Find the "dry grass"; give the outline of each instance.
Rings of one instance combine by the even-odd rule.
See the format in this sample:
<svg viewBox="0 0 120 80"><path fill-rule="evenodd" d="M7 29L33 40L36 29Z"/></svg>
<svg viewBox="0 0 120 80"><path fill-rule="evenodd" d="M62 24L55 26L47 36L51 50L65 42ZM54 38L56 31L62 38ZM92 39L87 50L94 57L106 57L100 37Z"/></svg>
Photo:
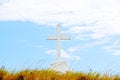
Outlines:
<svg viewBox="0 0 120 80"><path fill-rule="evenodd" d="M91 72L87 73L81 72L72 72L72 71L64 73L61 73L50 70L37 70L39 69L31 70L24 70L17 72L8 72L8 71L4 69L0 69L0 80L120 80L120 76L118 75L113 75L111 76L107 74L102 75L98 73Z"/></svg>

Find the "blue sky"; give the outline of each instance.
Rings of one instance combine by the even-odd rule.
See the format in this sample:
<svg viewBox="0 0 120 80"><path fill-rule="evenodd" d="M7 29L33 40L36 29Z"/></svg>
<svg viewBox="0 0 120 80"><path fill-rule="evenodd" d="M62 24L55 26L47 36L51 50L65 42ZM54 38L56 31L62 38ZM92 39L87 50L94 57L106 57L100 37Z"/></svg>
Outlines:
<svg viewBox="0 0 120 80"><path fill-rule="evenodd" d="M64 35L69 35L72 39L67 41L62 41L62 47L61 49L62 59L68 61L69 67L71 69L79 71L89 71L90 68L94 71L104 72L111 71L111 72L120 70L120 63L119 65L120 57L120 18L119 14L120 14L119 6L120 2L117 0L84 0L86 1L78 0L65 0L67 1L61 0L48 0L50 1L44 0L12 0L6 1L8 0L4 0L0 2L0 66L4 66L8 69L14 69L18 70L28 68L40 68L38 69L45 68L49 68L50 64L54 62L55 62L56 58L56 41L51 41L47 40L47 36L52 35L56 35L56 24L61 24L62 29L61 34Z"/></svg>

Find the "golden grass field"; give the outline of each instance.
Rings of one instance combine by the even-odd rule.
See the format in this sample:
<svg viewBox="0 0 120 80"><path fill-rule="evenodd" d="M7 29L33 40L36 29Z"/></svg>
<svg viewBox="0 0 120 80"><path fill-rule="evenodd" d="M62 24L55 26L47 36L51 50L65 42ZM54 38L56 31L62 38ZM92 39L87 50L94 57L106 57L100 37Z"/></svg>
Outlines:
<svg viewBox="0 0 120 80"><path fill-rule="evenodd" d="M41 70L36 69L32 70L26 69L27 70L22 70L18 72L12 71L13 72L8 72L8 71L4 69L0 69L0 80L120 80L120 75L113 75L103 74L92 72L85 73L83 72L72 72L72 71L64 73L60 73L52 70L46 69L48 70L43 70L45 69Z"/></svg>

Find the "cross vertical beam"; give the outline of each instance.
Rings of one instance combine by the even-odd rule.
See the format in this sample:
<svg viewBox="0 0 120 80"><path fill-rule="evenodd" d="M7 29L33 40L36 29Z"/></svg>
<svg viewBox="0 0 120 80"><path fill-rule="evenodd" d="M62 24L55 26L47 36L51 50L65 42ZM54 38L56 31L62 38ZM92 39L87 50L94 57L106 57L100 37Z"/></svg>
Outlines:
<svg viewBox="0 0 120 80"><path fill-rule="evenodd" d="M60 34L61 28L59 24L57 26L57 40L58 38L57 43L57 61L59 61L61 57L61 32Z"/></svg>
<svg viewBox="0 0 120 80"><path fill-rule="evenodd" d="M57 26L57 33L56 31L57 35L55 36L49 36L48 35L47 40L57 40L57 46L56 53L57 61L60 61L61 57L61 40L70 40L70 37L68 36L61 36L61 27L58 23Z"/></svg>

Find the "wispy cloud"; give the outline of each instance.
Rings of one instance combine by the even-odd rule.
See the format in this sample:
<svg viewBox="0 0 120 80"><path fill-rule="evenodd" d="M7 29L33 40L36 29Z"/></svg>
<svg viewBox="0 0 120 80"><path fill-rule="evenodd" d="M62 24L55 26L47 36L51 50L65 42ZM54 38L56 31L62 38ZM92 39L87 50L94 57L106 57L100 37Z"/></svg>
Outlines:
<svg viewBox="0 0 120 80"><path fill-rule="evenodd" d="M109 39L105 38L104 39L92 41L93 42L85 43L83 46L83 48L87 48L97 46L101 45L105 45L112 40L108 38Z"/></svg>
<svg viewBox="0 0 120 80"><path fill-rule="evenodd" d="M48 54L54 54L55 55L56 54L56 50L55 50L50 49L45 52Z"/></svg>
<svg viewBox="0 0 120 80"><path fill-rule="evenodd" d="M28 41L24 39L20 39L22 40L19 40L19 42L23 43L28 42Z"/></svg>
<svg viewBox="0 0 120 80"><path fill-rule="evenodd" d="M66 58L69 59L70 57L70 56L66 51L62 50L61 51L61 56L62 58ZM56 55L56 50L47 50L46 53L49 54Z"/></svg>
<svg viewBox="0 0 120 80"><path fill-rule="evenodd" d="M74 50L70 48L66 50L62 49L61 52L61 58L66 59L75 60L79 60L80 58L80 56L73 55L71 52L75 53L73 52L77 51L74 49ZM48 54L56 55L56 50L54 50L50 49L45 52Z"/></svg>
<svg viewBox="0 0 120 80"><path fill-rule="evenodd" d="M20 39L22 40L18 40L18 42L22 43L27 46L30 47L42 48L45 49L45 47L41 44L36 44L24 39Z"/></svg>
<svg viewBox="0 0 120 80"><path fill-rule="evenodd" d="M8 0L0 0L0 5L2 5L10 1Z"/></svg>
<svg viewBox="0 0 120 80"><path fill-rule="evenodd" d="M104 47L104 49L108 52L113 54L111 55L119 56L120 54L120 40L118 40L114 41L111 45L107 46Z"/></svg>
<svg viewBox="0 0 120 80"><path fill-rule="evenodd" d="M36 47L41 48L45 47L44 46L39 44L40 45L36 45Z"/></svg>
<svg viewBox="0 0 120 80"><path fill-rule="evenodd" d="M73 47L71 47L67 49L68 52L73 53L79 51L79 47L77 46Z"/></svg>

